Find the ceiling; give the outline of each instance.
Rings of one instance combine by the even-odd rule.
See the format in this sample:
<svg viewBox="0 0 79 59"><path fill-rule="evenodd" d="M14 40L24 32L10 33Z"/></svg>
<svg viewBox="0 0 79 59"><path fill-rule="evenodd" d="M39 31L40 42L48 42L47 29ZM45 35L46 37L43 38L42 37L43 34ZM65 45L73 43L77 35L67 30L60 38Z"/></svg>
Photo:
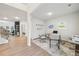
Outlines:
<svg viewBox="0 0 79 59"><path fill-rule="evenodd" d="M32 16L43 20L48 20L54 18L58 18L56 17L62 16L66 14L68 14L74 12L79 11L79 4L77 3L73 4L72 2L72 4L62 3L42 3L32 12ZM52 12L52 15L51 16L47 15L48 12Z"/></svg>
<svg viewBox="0 0 79 59"><path fill-rule="evenodd" d="M26 17L27 13L19 9L15 8L12 7L4 4L0 3L0 20L8 20L13 21L22 20L26 20L27 18ZM19 17L19 19L15 19L14 17ZM9 18L7 19L2 19L5 17Z"/></svg>
<svg viewBox="0 0 79 59"><path fill-rule="evenodd" d="M56 18L60 16L66 15L66 14L73 13L73 12L76 12L79 11L79 4L77 3L74 4L72 3L72 4L67 4L67 3L20 3L20 4L18 4L16 3L15 5L13 4L11 4L15 6L15 8L11 6L5 4L0 3L0 19L5 20L2 18L7 17L8 18L8 20L11 20L11 21L16 21L17 19L13 18L16 17L16 16L19 17L20 22L21 20L26 20L27 19L27 16L26 15L27 15L27 12L30 12L31 13L32 17L38 18L38 19L42 19L42 20L49 20L53 18ZM49 16L49 15L47 14L48 12L52 12L52 15ZM23 11L19 9L22 9L22 6L24 8ZM18 6L16 6L17 4ZM17 9L16 7L18 7ZM18 8L20 8L18 9ZM29 9L27 10L27 9ZM23 6L24 6L24 7Z"/></svg>
<svg viewBox="0 0 79 59"><path fill-rule="evenodd" d="M31 14L40 4L41 3L21 3L24 5L28 7L28 9L29 9L31 10L27 10L30 11Z"/></svg>

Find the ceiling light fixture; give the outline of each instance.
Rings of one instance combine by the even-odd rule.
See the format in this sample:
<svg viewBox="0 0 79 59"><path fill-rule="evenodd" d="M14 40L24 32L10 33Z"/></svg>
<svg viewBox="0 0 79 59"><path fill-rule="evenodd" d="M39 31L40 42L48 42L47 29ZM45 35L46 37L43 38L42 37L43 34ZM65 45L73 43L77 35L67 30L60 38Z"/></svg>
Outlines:
<svg viewBox="0 0 79 59"><path fill-rule="evenodd" d="M3 19L7 20L9 18L5 17Z"/></svg>
<svg viewBox="0 0 79 59"><path fill-rule="evenodd" d="M52 12L50 12L46 13L50 16L52 15Z"/></svg>
<svg viewBox="0 0 79 59"><path fill-rule="evenodd" d="M71 4L68 4L68 7L71 7Z"/></svg>
<svg viewBox="0 0 79 59"><path fill-rule="evenodd" d="M16 19L21 19L18 17L13 17Z"/></svg>

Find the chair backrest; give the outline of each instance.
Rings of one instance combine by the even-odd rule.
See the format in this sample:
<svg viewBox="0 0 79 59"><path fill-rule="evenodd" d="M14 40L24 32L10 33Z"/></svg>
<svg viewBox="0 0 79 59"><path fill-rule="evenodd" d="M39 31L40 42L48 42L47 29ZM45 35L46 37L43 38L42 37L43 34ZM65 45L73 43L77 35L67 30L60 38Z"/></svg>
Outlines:
<svg viewBox="0 0 79 59"><path fill-rule="evenodd" d="M59 34L50 34L49 37L51 39L59 40Z"/></svg>
<svg viewBox="0 0 79 59"><path fill-rule="evenodd" d="M42 38L46 38L45 35L41 35L40 37Z"/></svg>

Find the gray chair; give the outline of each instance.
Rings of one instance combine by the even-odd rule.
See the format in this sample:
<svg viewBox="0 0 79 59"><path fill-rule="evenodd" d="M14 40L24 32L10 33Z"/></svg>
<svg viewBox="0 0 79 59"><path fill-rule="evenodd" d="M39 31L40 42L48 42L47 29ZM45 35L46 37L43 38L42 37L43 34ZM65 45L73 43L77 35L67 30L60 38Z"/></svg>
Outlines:
<svg viewBox="0 0 79 59"><path fill-rule="evenodd" d="M43 33L42 35L39 35L40 41L41 42L45 42L46 41L46 37Z"/></svg>
<svg viewBox="0 0 79 59"><path fill-rule="evenodd" d="M60 39L61 36L58 34L53 34L53 33L49 35L49 45L51 49L52 40L54 44L55 42L55 45L57 45L59 49Z"/></svg>

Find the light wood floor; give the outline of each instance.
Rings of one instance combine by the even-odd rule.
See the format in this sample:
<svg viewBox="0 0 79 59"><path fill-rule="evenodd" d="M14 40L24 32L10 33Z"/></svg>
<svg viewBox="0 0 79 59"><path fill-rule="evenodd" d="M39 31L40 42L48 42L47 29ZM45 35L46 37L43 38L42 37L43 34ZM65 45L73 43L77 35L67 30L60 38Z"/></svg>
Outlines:
<svg viewBox="0 0 79 59"><path fill-rule="evenodd" d="M32 43L32 46L30 47L27 46L26 40L22 37L17 37L19 38L15 38L15 40L9 40L9 43L8 44L4 44L0 45L0 56L48 56L51 55L44 50L36 45L37 44Z"/></svg>

